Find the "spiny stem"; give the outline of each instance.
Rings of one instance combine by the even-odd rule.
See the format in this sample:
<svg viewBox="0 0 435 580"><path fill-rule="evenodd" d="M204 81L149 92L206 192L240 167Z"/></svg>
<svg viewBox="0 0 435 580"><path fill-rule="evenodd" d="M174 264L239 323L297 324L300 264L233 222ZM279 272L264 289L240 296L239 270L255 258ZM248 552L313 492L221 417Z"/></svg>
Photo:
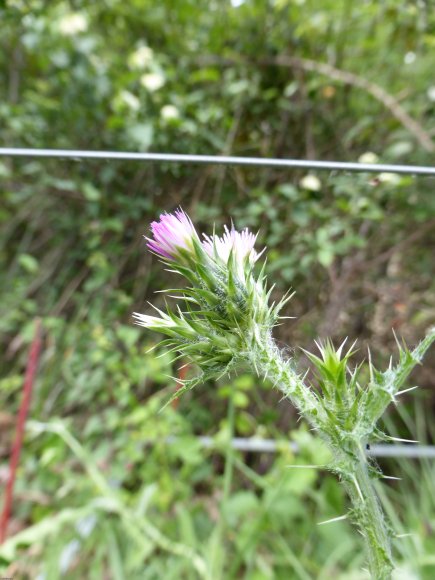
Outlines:
<svg viewBox="0 0 435 580"><path fill-rule="evenodd" d="M354 443L353 450L354 460L351 468L353 472L352 477L343 477L343 482L351 500L353 506L351 514L353 519L365 541L371 575L375 580L390 580L393 567L391 551L390 535L387 528L382 510L369 474L366 456L361 445Z"/></svg>
<svg viewBox="0 0 435 580"><path fill-rule="evenodd" d="M273 383L286 397L290 399L299 411L312 423L314 418L323 413L314 392L306 386L289 361L284 359L279 349L275 344L271 336L267 335L263 340L257 340L247 351L247 357L250 363L260 366L260 375L267 376Z"/></svg>

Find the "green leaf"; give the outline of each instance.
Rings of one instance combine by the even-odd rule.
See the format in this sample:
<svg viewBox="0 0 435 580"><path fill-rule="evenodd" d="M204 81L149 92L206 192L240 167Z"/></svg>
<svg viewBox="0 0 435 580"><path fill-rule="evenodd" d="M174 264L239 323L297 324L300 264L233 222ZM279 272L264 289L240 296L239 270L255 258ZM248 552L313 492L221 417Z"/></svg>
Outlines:
<svg viewBox="0 0 435 580"><path fill-rule="evenodd" d="M18 258L18 262L23 269L30 273L35 273L39 270L39 265L37 259L33 256L29 254L21 254Z"/></svg>
<svg viewBox="0 0 435 580"><path fill-rule="evenodd" d="M100 191L91 183L87 182L83 184L82 189L84 197L89 201L96 201L100 200L101 196L101 195Z"/></svg>
<svg viewBox="0 0 435 580"><path fill-rule="evenodd" d="M128 137L133 143L140 151L145 151L149 149L153 143L154 135L154 130L152 125L148 123L143 123L132 126L128 130Z"/></svg>

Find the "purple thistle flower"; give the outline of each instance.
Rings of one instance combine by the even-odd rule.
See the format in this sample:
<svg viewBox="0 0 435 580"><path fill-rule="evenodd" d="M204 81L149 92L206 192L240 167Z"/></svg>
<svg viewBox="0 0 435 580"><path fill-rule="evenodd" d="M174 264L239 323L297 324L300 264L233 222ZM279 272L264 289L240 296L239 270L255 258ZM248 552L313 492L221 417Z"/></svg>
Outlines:
<svg viewBox="0 0 435 580"><path fill-rule="evenodd" d="M174 214L164 213L160 215L160 221L155 221L151 223L151 229L153 238L146 238L148 248L155 253L169 260L175 260L179 255L179 249L192 250L192 241L194 237L198 237L192 222L185 212L181 208L174 211Z"/></svg>
<svg viewBox="0 0 435 580"><path fill-rule="evenodd" d="M227 226L224 226L225 233L220 237L216 235L210 236L203 234L206 240L202 242L204 248L211 258L216 256L227 264L231 251L235 254L237 261L241 263L248 257L252 264L259 258L263 252L258 253L254 250L257 234L255 235L246 228L240 232L236 230L233 225L230 231Z"/></svg>

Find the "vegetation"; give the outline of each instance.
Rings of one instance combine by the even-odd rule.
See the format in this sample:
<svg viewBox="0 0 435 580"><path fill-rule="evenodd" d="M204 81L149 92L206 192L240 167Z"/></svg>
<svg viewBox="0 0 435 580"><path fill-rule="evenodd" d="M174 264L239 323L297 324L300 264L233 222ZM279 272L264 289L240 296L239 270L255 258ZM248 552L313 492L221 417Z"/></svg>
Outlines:
<svg viewBox="0 0 435 580"><path fill-rule="evenodd" d="M131 312L143 312L154 290L168 287L168 278L144 250L143 236L154 217L181 204L200 225L235 223L260 231L258 244L268 246L267 272L278 282L273 296L278 300L290 284L299 290L283 314L299 317L276 330L277 339L309 349L316 337L359 339L356 359L363 360L369 341L375 366L383 367L394 348L391 327L412 346L435 321L433 180L425 178L318 173L272 169L1 158L1 315L2 376L0 384L1 480L6 478L10 444L35 317L42 317L45 334L42 357L16 489L11 536L0 552L6 576L29 578L194 578L206 568L214 578L302 578L359 577L364 555L347 521L320 527L314 524L345 512L345 499L333 476L312 470L285 468L287 464L324 463L327 453L280 395L247 374L218 381L158 413L175 389L173 355L162 350L146 352L154 344L132 324ZM384 162L433 164L435 88L432 79L435 16L428 5L401 0L367 3L297 1L193 2L110 1L106 2L12 0L0 3L0 115L2 146L155 151L350 160L376 158ZM405 577L433 578L435 566L433 464L406 460L383 462L383 471L404 478L378 487L396 533L414 534L394 542L394 556ZM429 417L435 364L433 353L412 377L422 388L387 414L388 432L424 443L432 439ZM234 404L236 435L272 437L285 442L277 455L232 452L228 445L228 400ZM215 449L203 449L195 436L212 435ZM294 457L285 443L297 441L302 451ZM231 453L233 473L223 467Z"/></svg>

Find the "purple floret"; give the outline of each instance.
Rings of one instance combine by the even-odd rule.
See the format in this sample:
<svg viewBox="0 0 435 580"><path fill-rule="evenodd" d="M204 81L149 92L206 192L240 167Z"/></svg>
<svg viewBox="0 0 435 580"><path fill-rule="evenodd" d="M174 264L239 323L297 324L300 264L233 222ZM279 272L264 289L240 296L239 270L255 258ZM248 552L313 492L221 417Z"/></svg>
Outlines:
<svg viewBox="0 0 435 580"><path fill-rule="evenodd" d="M153 252L167 259L173 260L177 258L180 249L184 249L189 250L192 245L192 238L197 235L194 227L190 219L181 208L175 211L174 214L164 213L160 215L160 221L155 221L151 223L151 231L154 238L146 238L149 249Z"/></svg>

